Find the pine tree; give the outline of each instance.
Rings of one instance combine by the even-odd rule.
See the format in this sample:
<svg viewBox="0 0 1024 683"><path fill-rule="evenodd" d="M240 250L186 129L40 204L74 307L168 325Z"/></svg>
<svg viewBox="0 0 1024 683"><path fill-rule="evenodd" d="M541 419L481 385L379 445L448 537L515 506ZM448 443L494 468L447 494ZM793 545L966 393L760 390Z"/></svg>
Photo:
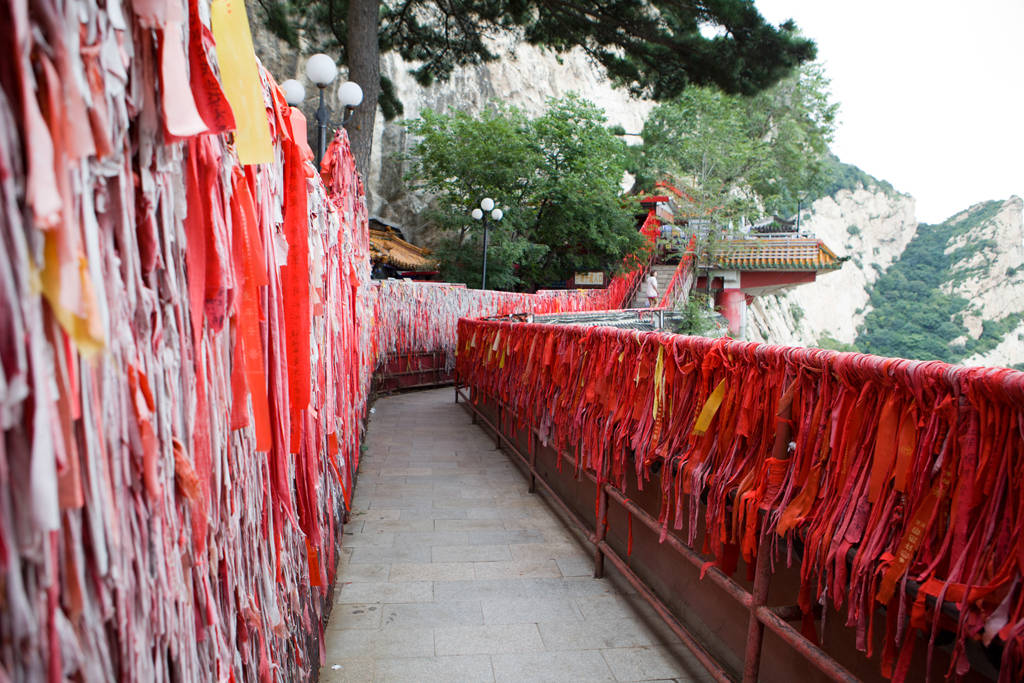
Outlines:
<svg viewBox="0 0 1024 683"><path fill-rule="evenodd" d="M508 34L561 53L579 47L603 67L613 81L635 95L660 100L674 98L691 85L713 85L729 93L752 95L776 83L796 66L815 57L814 42L800 36L791 20L776 28L763 19L751 0L601 0L586 2L570 0L258 0L266 24L275 34L296 46L299 28L322 49L340 53L341 62L349 66L349 78L364 87L364 102L348 126L359 168L367 168L377 105L389 119L403 112L390 83L379 74L379 54L393 51L418 64L413 73L421 85L447 79L456 67L491 61L499 56L490 48L489 37Z"/></svg>

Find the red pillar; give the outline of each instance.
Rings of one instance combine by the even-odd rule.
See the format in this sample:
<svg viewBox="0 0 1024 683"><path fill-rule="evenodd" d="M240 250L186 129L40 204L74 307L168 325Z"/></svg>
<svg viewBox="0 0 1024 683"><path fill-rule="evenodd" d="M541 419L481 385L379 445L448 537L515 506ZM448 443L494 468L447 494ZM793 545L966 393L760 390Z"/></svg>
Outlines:
<svg viewBox="0 0 1024 683"><path fill-rule="evenodd" d="M729 334L734 337L741 337L744 331L746 314L746 297L741 289L724 289L717 294L716 303L722 314L729 322Z"/></svg>

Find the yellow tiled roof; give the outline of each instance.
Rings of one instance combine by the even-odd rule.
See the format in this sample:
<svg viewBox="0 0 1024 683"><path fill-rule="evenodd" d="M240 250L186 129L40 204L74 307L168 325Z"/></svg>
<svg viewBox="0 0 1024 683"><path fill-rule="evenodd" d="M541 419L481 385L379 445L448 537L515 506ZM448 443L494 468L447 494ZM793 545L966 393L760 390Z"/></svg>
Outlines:
<svg viewBox="0 0 1024 683"><path fill-rule="evenodd" d="M835 270L840 268L846 257L839 258L821 241L815 238L754 238L749 239L723 240L714 245L708 257L711 265L715 267L742 270Z"/></svg>
<svg viewBox="0 0 1024 683"><path fill-rule="evenodd" d="M370 228L370 249L372 261L386 263L398 268L409 270L434 270L438 265L436 260L429 258L429 250L410 244L388 230Z"/></svg>

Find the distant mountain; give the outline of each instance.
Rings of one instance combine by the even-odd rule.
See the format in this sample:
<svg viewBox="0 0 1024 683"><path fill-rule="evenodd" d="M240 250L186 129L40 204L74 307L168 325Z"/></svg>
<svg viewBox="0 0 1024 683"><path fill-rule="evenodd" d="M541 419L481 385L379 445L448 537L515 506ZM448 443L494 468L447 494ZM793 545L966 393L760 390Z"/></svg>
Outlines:
<svg viewBox="0 0 1024 683"><path fill-rule="evenodd" d="M1024 342L1018 337L1024 313L1024 226L1021 216L1022 200L1016 196L1004 201L987 201L973 206L938 225L922 225L898 261L876 282L869 295L873 309L865 318L856 343L865 352L975 364L1024 364Z"/></svg>
<svg viewBox="0 0 1024 683"><path fill-rule="evenodd" d="M900 357L976 365L998 365L1024 368L1024 224L1021 197L979 203L937 225L917 224L913 217L913 199L864 174L871 181L865 183L858 168L845 166L842 178L855 180L856 190L845 188L815 202L803 222L839 254L852 257L838 273L821 276L817 282L792 289L777 297L764 297L752 306L754 326L747 326L752 337L769 342L814 345Z"/></svg>

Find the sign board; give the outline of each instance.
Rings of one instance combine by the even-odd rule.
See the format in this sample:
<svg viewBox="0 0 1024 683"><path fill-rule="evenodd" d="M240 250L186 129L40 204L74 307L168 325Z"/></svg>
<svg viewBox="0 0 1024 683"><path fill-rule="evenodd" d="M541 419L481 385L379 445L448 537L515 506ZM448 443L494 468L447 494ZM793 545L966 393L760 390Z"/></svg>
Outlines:
<svg viewBox="0 0 1024 683"><path fill-rule="evenodd" d="M577 287L599 287L604 286L604 273L599 271L595 272L574 273L574 285Z"/></svg>

